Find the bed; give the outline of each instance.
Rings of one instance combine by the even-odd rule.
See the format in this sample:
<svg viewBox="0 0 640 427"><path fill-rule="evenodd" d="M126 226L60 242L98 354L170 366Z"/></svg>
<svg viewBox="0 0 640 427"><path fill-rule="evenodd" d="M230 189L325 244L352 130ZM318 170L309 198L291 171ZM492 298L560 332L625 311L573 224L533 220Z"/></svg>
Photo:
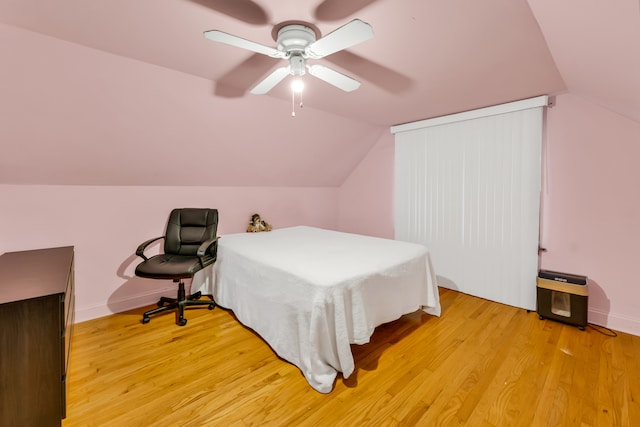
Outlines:
<svg viewBox="0 0 640 427"><path fill-rule="evenodd" d="M197 273L191 290L213 295L218 305L233 311L239 321L259 334L280 357L297 366L314 389L322 393L331 392L338 371L347 379L355 368L350 345L367 343L378 325L392 321L407 313L421 309L436 316L440 316L440 306L435 277L427 248L418 244L333 231L299 225L266 233L244 233L224 235L219 241L217 262L211 268Z"/></svg>

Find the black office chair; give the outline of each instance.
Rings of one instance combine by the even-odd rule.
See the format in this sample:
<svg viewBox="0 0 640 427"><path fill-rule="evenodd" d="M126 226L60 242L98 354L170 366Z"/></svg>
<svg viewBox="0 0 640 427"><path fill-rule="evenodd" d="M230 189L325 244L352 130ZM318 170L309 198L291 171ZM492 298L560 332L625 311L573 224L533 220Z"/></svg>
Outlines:
<svg viewBox="0 0 640 427"><path fill-rule="evenodd" d="M177 324L183 326L188 322L184 317L184 307L195 305L208 305L209 310L214 309L215 303L211 295L209 300L198 300L202 296L200 292L186 296L183 278L192 278L196 272L214 263L217 255L217 238L218 213L217 209L184 208L173 210L170 214L167 225L165 236L158 237L142 243L136 250L136 255L145 259L135 269L136 276L155 279L171 279L178 284L178 291L177 298L161 297L157 308L148 311L143 314L142 323L149 323L150 315L178 308ZM143 252L151 243L164 238L164 253L148 258Z"/></svg>

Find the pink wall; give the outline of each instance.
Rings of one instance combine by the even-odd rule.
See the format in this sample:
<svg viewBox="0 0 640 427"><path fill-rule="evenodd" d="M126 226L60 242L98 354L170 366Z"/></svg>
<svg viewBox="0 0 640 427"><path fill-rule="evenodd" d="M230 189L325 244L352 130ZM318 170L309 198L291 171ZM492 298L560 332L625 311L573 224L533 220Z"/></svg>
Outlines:
<svg viewBox="0 0 640 427"><path fill-rule="evenodd" d="M100 316L153 302L160 293L173 292L173 287L133 278L135 247L144 239L158 235L162 231L169 210L176 206L212 206L221 210L220 233L243 232L249 214L258 211L277 227L305 224L383 237L393 237L393 136L385 131L371 150L340 187L301 188L215 187L123 187L0 185L0 198L3 202L0 226L0 252L63 245L76 245L76 274L78 285L78 321ZM635 162L640 156L640 124L573 95L558 96L555 106L547 111L545 182L543 188L542 243L549 251L542 256L541 267L586 275L590 277L589 321L640 336L640 289L635 285L636 273L634 266L639 254L637 243L640 239L640 194L636 189L640 171Z"/></svg>
<svg viewBox="0 0 640 427"><path fill-rule="evenodd" d="M340 230L350 232L388 238L394 238L393 199L394 141L393 136L387 128L380 136L376 144L345 181L339 190L338 225Z"/></svg>
<svg viewBox="0 0 640 427"><path fill-rule="evenodd" d="M220 210L219 235L245 231L249 216L257 211L276 228L303 224L332 229L337 228L337 214L338 192L337 188L306 188L210 187L125 187L0 185L0 199L2 203L0 226L0 254L4 252L70 245L75 246L76 298L76 321L81 321L140 306L154 303L160 294L169 295L175 294L175 287L169 282L134 278L134 269L139 260L134 254L137 246L146 239L162 235L170 209L177 207L212 207Z"/></svg>
<svg viewBox="0 0 640 427"><path fill-rule="evenodd" d="M220 233L243 231L248 216L256 209L277 227L304 224L393 238L393 138L389 130L315 110L310 112L321 119L310 123L311 114L290 119L288 102L281 102L282 112L264 98L219 99L213 95L210 81L0 24L0 49L4 53L0 76L1 147L0 166L0 252L61 245L76 245L78 293L78 321L154 301L161 285L132 278L133 252L138 243L161 232L169 210L176 206L213 205L221 210ZM640 335L640 293L633 268L638 252L640 200L635 185L640 177L635 161L640 151L640 124L573 95L562 95L547 115L547 162L543 218L543 243L549 250L542 258L542 267L588 275L592 280L589 317L591 321ZM198 175L166 166L175 164L175 143L190 146L199 156ZM247 137L238 145L237 128L249 122ZM118 184L158 185L158 178L177 186L139 187ZM199 182L215 182L219 187L190 187ZM68 184L42 187L42 183Z"/></svg>
<svg viewBox="0 0 640 427"><path fill-rule="evenodd" d="M640 193L638 189L640 170L637 163L640 156L640 123L602 108L575 95L558 96L556 105L547 111L546 160L547 165L543 190L542 244L548 251L541 258L541 267L586 275L590 278L589 301L589 321L640 336L640 288L637 284L637 272L635 268L640 258Z"/></svg>
<svg viewBox="0 0 640 427"><path fill-rule="evenodd" d="M640 336L640 288L637 284L636 264L640 258L640 193L637 189L640 173L637 161L640 157L640 124L573 95L563 95L556 98L556 106L547 110L546 147L546 166L544 172L542 227L542 245L548 249L541 259L541 267L572 273L586 275L590 278L588 321ZM339 193L339 226L342 230L387 237L393 237L393 139L385 134L345 182Z"/></svg>

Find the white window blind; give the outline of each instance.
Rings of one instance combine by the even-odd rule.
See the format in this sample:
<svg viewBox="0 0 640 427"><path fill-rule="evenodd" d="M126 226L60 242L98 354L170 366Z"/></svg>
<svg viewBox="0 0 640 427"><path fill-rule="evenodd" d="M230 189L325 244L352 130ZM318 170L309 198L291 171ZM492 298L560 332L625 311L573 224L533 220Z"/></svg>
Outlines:
<svg viewBox="0 0 640 427"><path fill-rule="evenodd" d="M445 117L392 127L395 138L395 239L422 243L429 248L440 286L514 306L534 310L536 306L536 283L538 255L543 105L547 104L547 96Z"/></svg>

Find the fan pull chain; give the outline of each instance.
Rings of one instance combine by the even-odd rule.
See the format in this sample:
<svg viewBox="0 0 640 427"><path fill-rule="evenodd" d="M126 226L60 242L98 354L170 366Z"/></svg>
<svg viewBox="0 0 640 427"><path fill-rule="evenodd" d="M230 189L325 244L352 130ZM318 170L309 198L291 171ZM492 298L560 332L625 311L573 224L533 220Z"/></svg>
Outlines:
<svg viewBox="0 0 640 427"><path fill-rule="evenodd" d="M295 109L295 95L296 91L292 90L292 111L291 116L294 117L296 116ZM300 98L299 107L300 109L303 108L302 96L302 92L300 92Z"/></svg>
<svg viewBox="0 0 640 427"><path fill-rule="evenodd" d="M295 91L292 90L292 114L291 112L292 117L294 117L296 116L295 111Z"/></svg>

